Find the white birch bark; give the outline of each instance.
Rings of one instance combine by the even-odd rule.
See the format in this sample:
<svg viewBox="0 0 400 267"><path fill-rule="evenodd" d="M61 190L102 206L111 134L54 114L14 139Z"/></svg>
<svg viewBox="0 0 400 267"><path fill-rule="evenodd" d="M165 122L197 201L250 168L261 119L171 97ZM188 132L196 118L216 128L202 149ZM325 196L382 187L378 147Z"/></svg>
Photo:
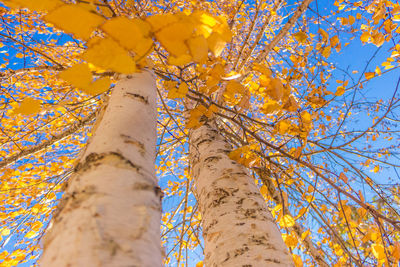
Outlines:
<svg viewBox="0 0 400 267"><path fill-rule="evenodd" d="M66 266L77 267L104 266L117 267L121 266L154 267L161 266L162 262L161 243L160 245L161 192L157 184L154 165L155 161L156 131L156 88L154 75L146 71L124 77L118 82L112 93L107 106L94 130L94 134L66 187L66 191L58 211L53 218L52 225L43 242L44 250L40 263L41 267L61 267Z"/></svg>
<svg viewBox="0 0 400 267"><path fill-rule="evenodd" d="M205 267L244 267L271 267L294 266L292 259L282 239L281 234L267 208L263 198L255 184L253 179L247 172L245 167L231 160L228 155L231 148L210 123L206 124L196 129L191 131L189 154L192 170L192 175L195 182L195 193L202 216L202 222L204 243Z"/></svg>

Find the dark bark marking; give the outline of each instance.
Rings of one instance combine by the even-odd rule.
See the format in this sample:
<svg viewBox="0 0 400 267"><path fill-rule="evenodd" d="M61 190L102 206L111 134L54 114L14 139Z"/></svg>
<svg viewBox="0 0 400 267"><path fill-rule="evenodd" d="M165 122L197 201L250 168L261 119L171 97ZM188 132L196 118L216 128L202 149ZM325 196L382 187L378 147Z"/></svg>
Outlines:
<svg viewBox="0 0 400 267"><path fill-rule="evenodd" d="M148 183L142 183L138 182L140 183L135 183L133 186L133 190L140 190L149 191L153 191L156 196L157 196L161 201L164 195L164 194L160 187L158 186L153 185Z"/></svg>
<svg viewBox="0 0 400 267"><path fill-rule="evenodd" d="M122 134L120 136L124 139L124 143L131 144L137 147L139 151L139 152L143 157L145 152L145 148L144 144L136 140L130 136Z"/></svg>
<svg viewBox="0 0 400 267"><path fill-rule="evenodd" d="M243 246L245 247L239 248L234 250L234 257L236 257L242 255L248 251L250 250L248 246Z"/></svg>
<svg viewBox="0 0 400 267"><path fill-rule="evenodd" d="M208 157L205 159L204 160L205 163L210 163L214 164L223 158L220 156L211 156L209 157Z"/></svg>
<svg viewBox="0 0 400 267"><path fill-rule="evenodd" d="M71 193L66 193L60 201L59 205L58 203L58 208L54 211L53 216L54 221L61 221L63 217L59 217L60 214L68 205L74 209L79 207L83 201L84 202L87 199L92 195L96 193L96 187L93 185L84 188L80 191L74 191Z"/></svg>
<svg viewBox="0 0 400 267"><path fill-rule="evenodd" d="M102 164L102 161L108 157L113 157L117 159L123 163L131 168L136 169L134 170L138 171L142 168L133 163L128 159L123 156L122 154L115 152L108 152L106 153L93 153L89 154L86 158L77 165L74 170L75 173L87 171L89 169L93 166L98 166Z"/></svg>
<svg viewBox="0 0 400 267"><path fill-rule="evenodd" d="M148 97L145 97L139 94L134 93L126 92L125 95L126 96L130 97L134 99L136 99L146 104L148 104Z"/></svg>
<svg viewBox="0 0 400 267"><path fill-rule="evenodd" d="M196 147L198 147L204 143L208 143L208 144L212 142L212 140L208 139L204 138L206 139L201 140L197 143Z"/></svg>
<svg viewBox="0 0 400 267"><path fill-rule="evenodd" d="M218 206L222 203L224 199L231 195L231 193L226 190L222 188L216 188L216 189L208 194L211 199L213 199L209 206L207 207L214 207Z"/></svg>

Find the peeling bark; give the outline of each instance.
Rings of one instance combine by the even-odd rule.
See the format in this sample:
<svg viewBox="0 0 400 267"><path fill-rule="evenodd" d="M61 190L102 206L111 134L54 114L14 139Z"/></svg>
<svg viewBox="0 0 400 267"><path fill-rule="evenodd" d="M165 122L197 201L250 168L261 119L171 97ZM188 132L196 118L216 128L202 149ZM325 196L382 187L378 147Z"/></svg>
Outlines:
<svg viewBox="0 0 400 267"><path fill-rule="evenodd" d="M281 234L265 204L264 200L250 175L247 172L245 167L231 160L227 154L232 148L223 139L209 122L190 132L190 146L189 151L193 177L196 185L195 193L202 216L202 223L205 248L205 266L210 267L240 267L260 267L267 266L271 267L294 266L290 255L282 239Z"/></svg>
<svg viewBox="0 0 400 267"><path fill-rule="evenodd" d="M154 167L155 161L156 129L156 94L155 79L151 73L143 72L123 77L116 85L106 108L94 130L94 134L66 187L65 194L43 241L44 250L40 263L41 267L86 266L108 266L113 267L124 266L151 267L162 266L162 253L160 241L161 191L157 184Z"/></svg>

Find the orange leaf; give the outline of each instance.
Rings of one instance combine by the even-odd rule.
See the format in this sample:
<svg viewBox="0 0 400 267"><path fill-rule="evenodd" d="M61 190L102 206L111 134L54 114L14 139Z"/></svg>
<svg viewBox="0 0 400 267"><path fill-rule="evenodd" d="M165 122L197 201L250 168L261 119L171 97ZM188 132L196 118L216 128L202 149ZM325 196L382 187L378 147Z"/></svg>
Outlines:
<svg viewBox="0 0 400 267"><path fill-rule="evenodd" d="M374 77L375 76L375 72L366 72L365 74L365 78L368 80Z"/></svg>

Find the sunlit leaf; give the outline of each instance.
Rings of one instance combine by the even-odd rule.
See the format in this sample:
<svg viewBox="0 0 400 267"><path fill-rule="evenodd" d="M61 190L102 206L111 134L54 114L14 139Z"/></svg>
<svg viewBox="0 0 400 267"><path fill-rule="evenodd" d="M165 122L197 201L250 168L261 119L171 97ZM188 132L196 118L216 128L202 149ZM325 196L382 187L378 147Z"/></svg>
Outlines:
<svg viewBox="0 0 400 267"><path fill-rule="evenodd" d="M372 244L371 248L372 248L373 255L379 260L385 258L385 254L384 247L380 244L375 244L377 243L373 244Z"/></svg>
<svg viewBox="0 0 400 267"><path fill-rule="evenodd" d="M187 41L189 48L189 50L192 56L194 61L200 63L204 62L207 58L208 52L208 44L206 39L202 36L199 36L192 38Z"/></svg>
<svg viewBox="0 0 400 267"><path fill-rule="evenodd" d="M8 6L15 8L27 8L34 11L49 11L59 6L64 4L62 1L58 0L3 0L4 3Z"/></svg>
<svg viewBox="0 0 400 267"><path fill-rule="evenodd" d="M136 71L136 64L125 49L120 46L116 42L108 38L93 41L87 45L90 46L83 55L83 58L87 61L99 67L106 69L110 69L114 71L127 74L132 73Z"/></svg>
<svg viewBox="0 0 400 267"><path fill-rule="evenodd" d="M111 81L109 77L104 77L99 79L98 79L91 84L86 87L82 88L84 92L91 95L95 95L103 93L109 89L111 84Z"/></svg>
<svg viewBox="0 0 400 267"><path fill-rule="evenodd" d="M300 31L296 33L292 36L300 43L305 43L308 37L306 33L302 31Z"/></svg>
<svg viewBox="0 0 400 267"><path fill-rule="evenodd" d="M101 26L102 31L103 30L123 47L129 50L135 50L140 43L145 41L148 37L150 32L150 26L147 22L137 19L129 19L125 17L117 17L109 20Z"/></svg>
<svg viewBox="0 0 400 267"><path fill-rule="evenodd" d="M65 5L61 6L54 10L49 13L43 18L48 22L65 31L72 34L78 38L86 40L89 38L96 27L103 23L104 19L100 16L90 11L78 4L74 5Z"/></svg>
<svg viewBox="0 0 400 267"><path fill-rule="evenodd" d="M78 88L86 88L92 81L92 74L88 65L88 64L83 63L81 64L77 64L66 70L62 71L59 75L60 78L68 82Z"/></svg>
<svg viewBox="0 0 400 267"><path fill-rule="evenodd" d="M374 77L375 76L375 72L366 72L365 74L365 78L368 80Z"/></svg>
<svg viewBox="0 0 400 267"><path fill-rule="evenodd" d="M194 29L192 25L188 25L182 22L177 22L169 25L157 32L156 35L157 38L166 50L170 53L175 56L179 56L184 54L188 54L189 52L188 46L186 45L185 40L189 39L192 35Z"/></svg>
<svg viewBox="0 0 400 267"><path fill-rule="evenodd" d="M279 225L282 227L290 227L294 226L295 222L295 221L292 216L291 216L287 214L286 215L285 214L279 222Z"/></svg>
<svg viewBox="0 0 400 267"><path fill-rule="evenodd" d="M26 97L20 104L19 107L14 110L15 115L16 114L29 115L34 114L40 111L41 107L41 101L38 100L30 97Z"/></svg>

